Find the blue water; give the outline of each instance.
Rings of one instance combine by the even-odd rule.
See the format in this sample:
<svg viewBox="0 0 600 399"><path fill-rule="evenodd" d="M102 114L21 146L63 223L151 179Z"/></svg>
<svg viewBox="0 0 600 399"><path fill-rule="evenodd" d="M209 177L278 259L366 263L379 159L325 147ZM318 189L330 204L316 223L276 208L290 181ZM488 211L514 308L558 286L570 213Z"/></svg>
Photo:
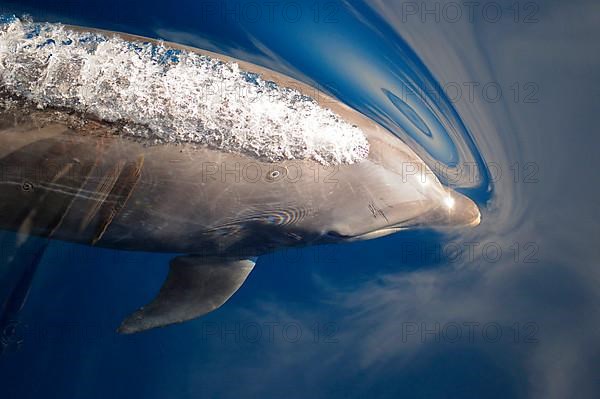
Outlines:
<svg viewBox="0 0 600 399"><path fill-rule="evenodd" d="M2 293L16 288L26 294L11 310L1 335L0 384L5 398L94 398L117 397L171 398L224 397L407 397L414 398L597 397L600 391L599 296L598 199L595 115L599 96L600 53L593 51L599 33L594 2L485 2L470 15L462 5L462 18L452 14L452 3L426 2L222 1L38 1L0 2L1 13L30 14L34 19L115 30L192 45L260 64L323 89L371 118L408 143L435 170L442 181L478 201L484 218L479 228L443 235L430 231L404 233L372 241L281 252L262 257L243 287L221 308L199 320L131 336L116 335L115 329L126 315L153 297L164 279L171 254L126 253L33 239L17 251L14 234L2 234ZM39 264L32 277L18 265Z"/></svg>

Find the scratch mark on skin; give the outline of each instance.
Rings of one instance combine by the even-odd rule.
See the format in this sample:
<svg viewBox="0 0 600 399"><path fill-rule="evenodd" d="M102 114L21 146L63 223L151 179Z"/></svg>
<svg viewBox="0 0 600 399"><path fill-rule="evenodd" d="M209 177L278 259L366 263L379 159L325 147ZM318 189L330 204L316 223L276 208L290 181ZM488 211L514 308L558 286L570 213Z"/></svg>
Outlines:
<svg viewBox="0 0 600 399"><path fill-rule="evenodd" d="M383 210L379 208L372 202L368 205L370 211L375 219L376 218L380 216L382 216L389 224L389 221Z"/></svg>

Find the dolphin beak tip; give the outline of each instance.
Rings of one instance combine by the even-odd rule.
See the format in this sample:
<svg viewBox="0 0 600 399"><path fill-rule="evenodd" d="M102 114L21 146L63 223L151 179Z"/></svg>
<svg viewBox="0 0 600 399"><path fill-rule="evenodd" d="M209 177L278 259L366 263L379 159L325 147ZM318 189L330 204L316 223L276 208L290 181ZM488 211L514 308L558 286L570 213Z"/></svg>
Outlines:
<svg viewBox="0 0 600 399"><path fill-rule="evenodd" d="M477 212L475 219L469 224L469 227L476 227L480 225L481 223L481 213L478 208L476 212Z"/></svg>
<svg viewBox="0 0 600 399"><path fill-rule="evenodd" d="M445 201L445 205L450 208L448 214L448 219L446 222L448 225L473 227L480 225L481 221L481 213L477 204L471 199L464 195L454 191L452 191L447 199L451 199L451 201Z"/></svg>

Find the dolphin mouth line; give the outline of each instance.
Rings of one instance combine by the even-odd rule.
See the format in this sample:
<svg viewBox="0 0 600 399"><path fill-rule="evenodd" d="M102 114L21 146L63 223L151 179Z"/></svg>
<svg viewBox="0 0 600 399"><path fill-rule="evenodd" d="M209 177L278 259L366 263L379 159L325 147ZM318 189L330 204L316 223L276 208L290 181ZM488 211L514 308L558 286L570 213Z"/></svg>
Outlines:
<svg viewBox="0 0 600 399"><path fill-rule="evenodd" d="M346 240L349 242L368 240L378 238L399 232L399 231L404 230L411 226L404 226L392 225L380 229L365 233L350 237Z"/></svg>
<svg viewBox="0 0 600 399"><path fill-rule="evenodd" d="M345 239L350 242L373 239L393 234L405 230L425 225L416 220L411 223L406 223L409 221L404 221L392 224L373 231L360 234L348 237ZM481 212L478 210L476 217L468 223L458 223L451 227L477 227L481 222ZM441 225L437 226L431 226L434 228L439 228L450 227L450 225Z"/></svg>

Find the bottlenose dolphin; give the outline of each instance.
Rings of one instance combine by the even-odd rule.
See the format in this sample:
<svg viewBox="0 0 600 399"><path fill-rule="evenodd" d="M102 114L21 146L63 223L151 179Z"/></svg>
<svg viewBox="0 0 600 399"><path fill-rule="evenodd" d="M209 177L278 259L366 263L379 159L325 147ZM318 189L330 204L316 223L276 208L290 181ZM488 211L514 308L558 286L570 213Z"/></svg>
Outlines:
<svg viewBox="0 0 600 399"><path fill-rule="evenodd" d="M333 98L305 84L259 66L197 49L114 32L95 31L87 28L44 26L33 31L18 20L0 32L0 228L54 239L123 250L184 253L171 261L169 274L155 299L126 318L117 331L129 334L196 318L221 306L237 291L253 268L257 257L282 248L370 239L417 227L476 226L481 216L476 204L464 195L444 187L414 151L384 128ZM87 46L89 37L103 37L85 56L115 40L132 45L138 63L156 56L153 52L180 58L166 61L177 65L193 53L205 57L193 64L199 68L210 60L219 60L238 76L237 68L250 74L250 84L274 90L293 87L272 103L274 115L250 143L230 133L236 122L217 120L209 130L210 106L198 117L203 129L194 125L199 138L164 136L164 132L193 126L180 124L182 101L196 101L192 98L177 99L177 108L152 120L152 115L131 115L147 98L136 97L135 88L121 78L110 78L119 89L106 88L114 96L131 96L117 99L102 113L97 102L109 101L96 95L85 97L85 90L97 90L94 81L83 84L77 80L87 66L82 60L76 72L65 70L65 65L76 65L80 58L62 64L47 60L56 54L69 54L62 46L72 46L75 40ZM41 62L24 42L34 39L48 44ZM299 134L289 141L277 135L287 128L286 119L302 126L288 134ZM145 76L142 81L166 79L169 72L164 69ZM254 113L246 114L242 104L238 107L244 123L253 124ZM333 142L320 138L320 133L340 134ZM204 140L203 133L220 135L221 139ZM105 79L106 71L93 71L99 79ZM35 75L20 67L31 63ZM120 112L118 117L106 117L108 111ZM117 64L124 55L122 51L114 57ZM16 50L24 52L20 58L13 58ZM301 119L294 119L298 112L307 112ZM208 73L216 68L214 63L205 68ZM295 96L292 102L284 103L291 93ZM232 104L217 104L226 111ZM97 81L97 86L107 85L106 80ZM236 139L229 148L223 143ZM24 36L13 26L19 24ZM45 35L64 35L49 39Z"/></svg>

